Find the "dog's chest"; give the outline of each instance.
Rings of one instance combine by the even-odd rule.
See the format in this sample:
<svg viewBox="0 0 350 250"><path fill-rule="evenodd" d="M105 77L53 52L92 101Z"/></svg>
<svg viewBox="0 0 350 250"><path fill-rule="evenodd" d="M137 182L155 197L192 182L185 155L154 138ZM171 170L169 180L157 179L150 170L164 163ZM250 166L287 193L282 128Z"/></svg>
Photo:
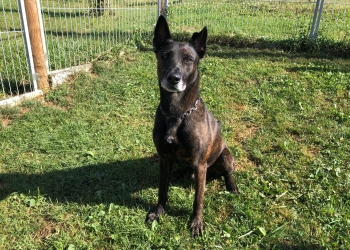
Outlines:
<svg viewBox="0 0 350 250"><path fill-rule="evenodd" d="M178 140L178 134L179 128L184 120L177 118L169 118L171 119L166 119L166 130L165 139L168 144L174 144L173 146L174 146L178 145L179 141Z"/></svg>
<svg viewBox="0 0 350 250"><path fill-rule="evenodd" d="M194 158L194 155L197 155L201 147L205 146L206 142L205 137L200 135L206 134L205 129L200 131L201 124L195 120L188 117L183 120L178 119L168 120L163 123L162 130L155 133L154 135L156 138L155 142L157 149L161 152L166 156L183 163L189 161Z"/></svg>

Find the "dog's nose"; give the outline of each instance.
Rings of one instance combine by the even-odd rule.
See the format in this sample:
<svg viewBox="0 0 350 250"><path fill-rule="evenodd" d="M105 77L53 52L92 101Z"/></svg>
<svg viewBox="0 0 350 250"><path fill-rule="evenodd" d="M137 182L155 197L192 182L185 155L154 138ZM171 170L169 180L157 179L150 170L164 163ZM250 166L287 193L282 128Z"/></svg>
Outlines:
<svg viewBox="0 0 350 250"><path fill-rule="evenodd" d="M167 77L168 82L172 83L170 84L175 84L179 83L181 79L181 75L177 73L169 73Z"/></svg>

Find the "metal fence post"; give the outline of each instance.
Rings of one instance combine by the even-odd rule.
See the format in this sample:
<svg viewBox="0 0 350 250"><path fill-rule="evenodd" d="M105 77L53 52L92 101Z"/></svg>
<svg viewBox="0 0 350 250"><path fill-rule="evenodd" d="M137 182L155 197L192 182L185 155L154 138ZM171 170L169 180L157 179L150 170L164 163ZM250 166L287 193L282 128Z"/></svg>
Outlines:
<svg viewBox="0 0 350 250"><path fill-rule="evenodd" d="M47 72L48 74L50 70L49 68L49 64L47 48L45 35L43 22L42 13L41 0L36 0L38 12L38 16L40 29L41 37L43 47L44 57L45 55L45 60Z"/></svg>
<svg viewBox="0 0 350 250"><path fill-rule="evenodd" d="M315 8L314 15L312 23L310 30L309 38L317 39L318 35L319 26L322 14L324 4L324 0L317 0Z"/></svg>
<svg viewBox="0 0 350 250"><path fill-rule="evenodd" d="M168 1L166 0L158 0L158 16L163 15L165 17L167 17L167 15Z"/></svg>

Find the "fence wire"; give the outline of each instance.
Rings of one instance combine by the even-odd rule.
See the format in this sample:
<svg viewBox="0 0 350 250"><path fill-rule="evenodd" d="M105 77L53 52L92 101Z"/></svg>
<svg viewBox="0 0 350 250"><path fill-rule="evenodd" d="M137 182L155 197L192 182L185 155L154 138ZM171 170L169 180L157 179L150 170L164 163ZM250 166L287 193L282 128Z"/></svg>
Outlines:
<svg viewBox="0 0 350 250"><path fill-rule="evenodd" d="M62 0L43 0L41 4L44 27L49 56L50 71L69 67L82 64L109 50L118 44L126 44L150 35L157 17L157 1L125 0L78 0L74 1Z"/></svg>
<svg viewBox="0 0 350 250"><path fill-rule="evenodd" d="M329 39L332 39L337 42L350 42L350 0L332 0L330 1L326 1L322 16L321 23L321 35Z"/></svg>
<svg viewBox="0 0 350 250"><path fill-rule="evenodd" d="M168 16L172 30L179 32L193 32L195 27L198 29L203 26L207 26L212 35L223 36L235 36L259 38L263 38L271 40L292 39L308 34L313 17L316 0L228 0L220 1L198 0L170 0L168 4ZM335 41L349 41L350 19L350 0L335 0L331 1L326 1L323 10L319 33L319 37L326 38Z"/></svg>
<svg viewBox="0 0 350 250"><path fill-rule="evenodd" d="M0 84L1 92L0 101L21 94L23 94L34 91L33 85L31 83L32 79L27 61L26 54L25 45L23 37L23 30L22 30L17 1L9 0L1 0L0 10L2 16L0 20Z"/></svg>

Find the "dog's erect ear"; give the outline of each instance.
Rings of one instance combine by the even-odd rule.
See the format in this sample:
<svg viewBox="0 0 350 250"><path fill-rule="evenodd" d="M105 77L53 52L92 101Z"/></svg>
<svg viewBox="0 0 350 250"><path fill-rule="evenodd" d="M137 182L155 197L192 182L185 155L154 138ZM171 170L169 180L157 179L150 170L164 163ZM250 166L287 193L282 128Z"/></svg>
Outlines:
<svg viewBox="0 0 350 250"><path fill-rule="evenodd" d="M197 32L193 33L193 34L189 42L195 49L197 52L200 58L203 58L206 50L207 34L207 29L205 26L199 33Z"/></svg>
<svg viewBox="0 0 350 250"><path fill-rule="evenodd" d="M171 40L172 39L170 33L169 27L166 20L164 16L160 15L162 16L159 16L155 29L154 34L153 43L154 51L156 52L165 44L167 40Z"/></svg>

